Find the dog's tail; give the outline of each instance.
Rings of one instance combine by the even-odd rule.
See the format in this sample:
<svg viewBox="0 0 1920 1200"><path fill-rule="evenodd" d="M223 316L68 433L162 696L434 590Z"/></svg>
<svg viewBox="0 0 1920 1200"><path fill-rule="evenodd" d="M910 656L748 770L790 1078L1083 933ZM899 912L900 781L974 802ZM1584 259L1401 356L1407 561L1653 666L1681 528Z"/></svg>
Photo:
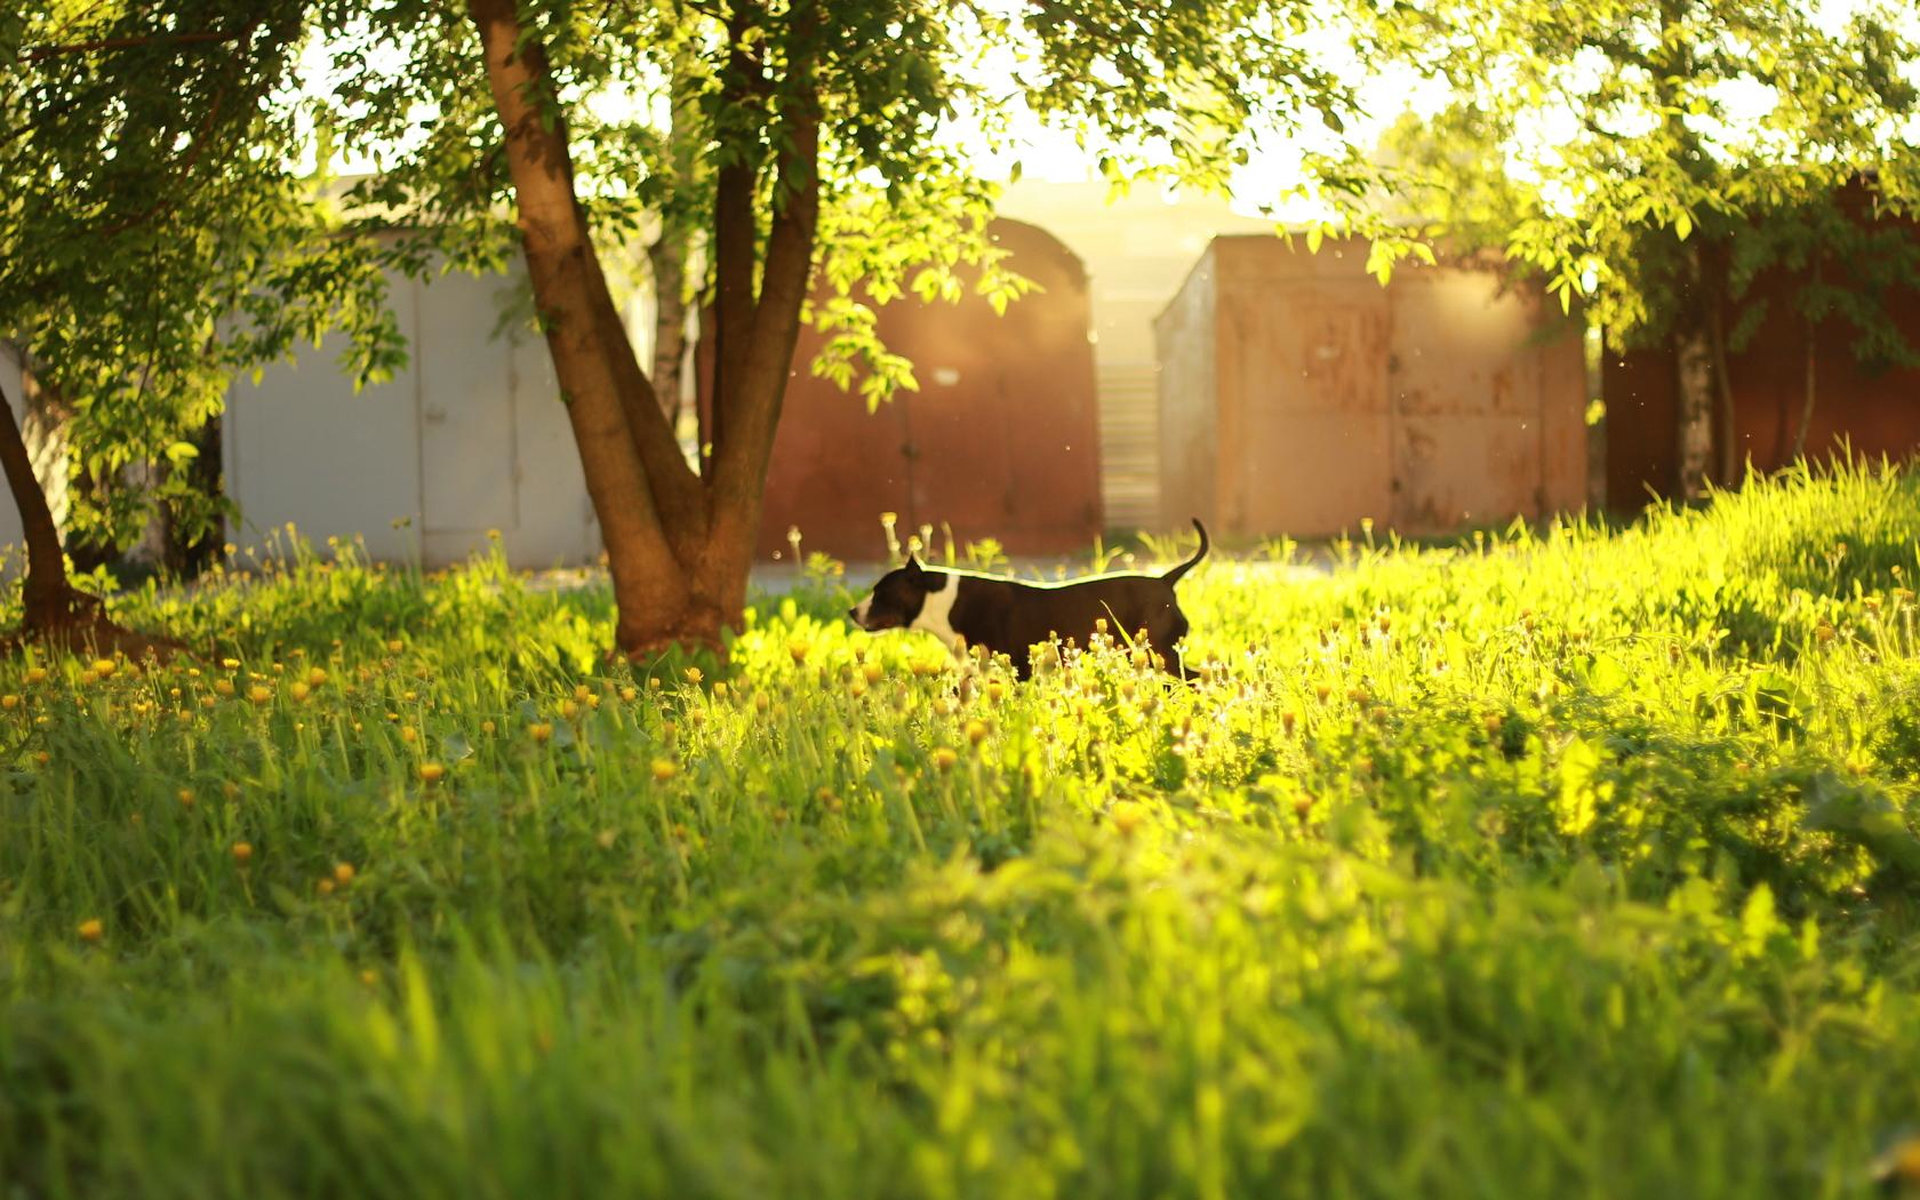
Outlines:
<svg viewBox="0 0 1920 1200"><path fill-rule="evenodd" d="M1197 517L1191 521L1199 536L1199 547L1190 559L1174 567L1160 578L1170 586L1177 582L1206 556L1210 548L1210 544L1207 532Z"/></svg>

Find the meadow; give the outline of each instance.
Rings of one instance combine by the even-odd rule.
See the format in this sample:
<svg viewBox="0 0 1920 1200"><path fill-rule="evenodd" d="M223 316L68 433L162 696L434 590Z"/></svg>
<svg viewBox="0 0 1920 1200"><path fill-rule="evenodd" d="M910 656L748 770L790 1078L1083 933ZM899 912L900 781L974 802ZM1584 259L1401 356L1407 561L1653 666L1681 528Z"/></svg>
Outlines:
<svg viewBox="0 0 1920 1200"><path fill-rule="evenodd" d="M761 599L727 666L696 660L645 674L603 664L613 614L605 590L538 591L490 556L431 577L310 550L234 564L195 590L121 595L116 616L217 650L173 665L21 660L0 666L0 1194L11 1197L812 1197L1875 1196L1875 1171L1920 1174L1920 1069L1920 842L1915 836L1920 707L1914 580L1920 569L1920 476L1867 468L1786 476L1618 531L1577 523L1434 548L1348 543L1330 573L1305 580L1254 553L1213 558L1181 585L1203 681L1169 689L1124 642L1065 654L1028 685L950 657L926 635L866 636L839 618L862 584L821 568L792 594Z"/></svg>

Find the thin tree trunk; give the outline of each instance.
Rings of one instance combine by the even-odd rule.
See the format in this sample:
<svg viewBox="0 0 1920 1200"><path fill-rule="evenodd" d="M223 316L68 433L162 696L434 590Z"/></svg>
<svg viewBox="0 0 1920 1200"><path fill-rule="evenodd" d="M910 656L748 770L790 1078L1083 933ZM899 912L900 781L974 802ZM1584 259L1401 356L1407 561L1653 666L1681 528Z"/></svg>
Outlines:
<svg viewBox="0 0 1920 1200"><path fill-rule="evenodd" d="M1803 458L1816 403L1817 391L1817 338L1818 320L1810 311L1805 318L1805 353L1803 405L1794 432L1790 462ZM1817 289L1821 281L1821 259L1817 251L1813 258L1812 277L1813 286Z"/></svg>
<svg viewBox="0 0 1920 1200"><path fill-rule="evenodd" d="M1731 385L1723 315L1717 302L1712 309L1709 329L1716 400L1718 405L1720 438L1719 453L1719 479L1722 486L1732 487L1738 483L1741 459L1738 442L1737 417Z"/></svg>
<svg viewBox="0 0 1920 1200"><path fill-rule="evenodd" d="M1713 362L1711 340L1702 326L1694 325L1679 332L1675 339L1677 375L1678 493L1685 501L1698 499L1706 494L1713 465L1713 411L1714 407Z"/></svg>
<svg viewBox="0 0 1920 1200"><path fill-rule="evenodd" d="M671 426L677 426L682 401L682 368L687 342L685 329L687 310L683 293L685 282L685 257L682 243L677 231L663 229L661 236L648 250L656 299L655 340L651 380L662 411Z"/></svg>
<svg viewBox="0 0 1920 1200"><path fill-rule="evenodd" d="M752 545L758 533L768 467L799 330L800 312L810 286L819 210L819 113L811 97L810 40L819 33L819 5L800 0L792 8L797 34L788 73L799 100L795 111L783 114L775 192L775 210L767 240L760 293L750 316L735 318L748 329L744 354L727 355L727 346L741 347L737 329L731 342L717 342L713 421L715 432L714 468L710 490L712 520L711 573L721 604L731 613L743 606ZM728 180L722 177L716 200L716 255L727 255L728 214L745 201L728 194ZM718 321L723 338L729 319L723 310Z"/></svg>
<svg viewBox="0 0 1920 1200"><path fill-rule="evenodd" d="M30 630L54 628L72 622L77 594L68 580L59 532L44 492L33 470L33 464L10 400L0 392L0 409L4 409L4 421L0 423L0 462L22 522L27 551L27 572L23 585L24 625Z"/></svg>
<svg viewBox="0 0 1920 1200"><path fill-rule="evenodd" d="M1805 351L1803 404L1794 431L1789 462L1798 461L1804 456L1807 439L1816 405L1817 359L1814 323L1810 317L1807 322Z"/></svg>

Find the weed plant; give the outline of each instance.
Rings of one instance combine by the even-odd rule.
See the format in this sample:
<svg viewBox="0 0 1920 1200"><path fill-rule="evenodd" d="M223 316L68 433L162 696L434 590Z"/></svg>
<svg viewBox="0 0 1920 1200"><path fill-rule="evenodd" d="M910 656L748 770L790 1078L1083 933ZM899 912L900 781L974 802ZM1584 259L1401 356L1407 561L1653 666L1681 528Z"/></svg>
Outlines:
<svg viewBox="0 0 1920 1200"><path fill-rule="evenodd" d="M1913 581L1920 568L1920 478L1865 467L1779 478L1616 532L1572 522L1445 549L1349 543L1324 577L1215 558L1182 584L1200 682L1168 688L1122 635L1060 654L1027 686L918 635L866 636L839 618L854 596L829 570L756 608L727 665L688 659L646 674L604 664L613 611L605 589L533 589L494 553L433 575L372 566L352 546L284 548L190 590L119 596L115 617L219 648L198 662L17 661L0 676L0 1193L10 1197L1217 1197L1870 1196L1873 1156L1920 1113L1920 843L1914 836L1920 717Z"/></svg>

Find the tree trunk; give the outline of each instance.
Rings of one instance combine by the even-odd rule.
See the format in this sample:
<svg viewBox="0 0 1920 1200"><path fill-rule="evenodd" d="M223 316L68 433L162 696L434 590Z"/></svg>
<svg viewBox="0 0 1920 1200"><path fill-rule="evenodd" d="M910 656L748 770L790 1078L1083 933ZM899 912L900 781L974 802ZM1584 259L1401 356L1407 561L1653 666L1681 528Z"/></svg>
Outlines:
<svg viewBox="0 0 1920 1200"><path fill-rule="evenodd" d="M1682 329L1675 338L1677 372L1678 492L1683 500L1697 500L1706 494L1713 465L1714 372L1711 340L1703 326L1697 324Z"/></svg>
<svg viewBox="0 0 1920 1200"><path fill-rule="evenodd" d="M566 123L556 118L557 105L542 43L524 35L513 0L470 0L469 13L479 32L491 93L505 132L505 146L531 284L581 460L585 481L606 545L618 613L615 634L617 650L634 658L682 640L713 640L712 617L694 611L688 572L675 554L663 518L663 507L686 519L660 446L642 440L664 438L674 460L679 458L614 307L575 192Z"/></svg>
<svg viewBox="0 0 1920 1200"><path fill-rule="evenodd" d="M1719 413L1719 483L1726 488L1738 485L1741 460L1738 442L1737 417L1731 385L1724 316L1717 296L1711 309L1708 332L1711 347L1715 397Z"/></svg>
<svg viewBox="0 0 1920 1200"><path fill-rule="evenodd" d="M685 255L681 240L676 231L663 230L661 237L648 249L656 299L655 340L651 380L662 411L671 427L677 427L681 409L683 365L687 344L686 329L687 306L684 301Z"/></svg>
<svg viewBox="0 0 1920 1200"><path fill-rule="evenodd" d="M0 464L20 515L27 548L28 568L23 584L23 616L21 632L0 642L0 647L10 654L29 638L64 650L165 657L186 649L182 642L139 634L114 624L103 613L100 600L71 586L58 531L42 485L34 474L32 460L9 398L0 392Z"/></svg>
<svg viewBox="0 0 1920 1200"><path fill-rule="evenodd" d="M1804 456L1807 438L1816 404L1817 362L1817 338L1818 320L1812 311L1805 317L1805 340L1804 391L1802 408L1794 432L1789 462L1798 461ZM1821 284L1822 260L1817 251L1813 257L1812 281L1816 290Z"/></svg>
<svg viewBox="0 0 1920 1200"><path fill-rule="evenodd" d="M0 392L0 407L5 409L5 421L0 423L0 462L22 522L27 552L27 571L23 585L24 625L28 630L51 629L72 622L79 593L69 584L58 528L38 479L10 399Z"/></svg>
<svg viewBox="0 0 1920 1200"><path fill-rule="evenodd" d="M492 98L500 116L530 281L606 545L618 613L615 636L619 652L636 659L687 641L718 647L722 632L740 623L772 444L810 277L818 210L818 114L809 84L819 28L817 3L795 0L788 13L798 34L785 49L790 98L778 103L767 141L779 147L772 214L757 298L753 288L758 243L753 204L762 180L752 151L736 146L716 173L714 237L717 331L710 456L697 475L684 459L652 383L642 370L608 291L575 190L567 136L542 43L519 23L515 0L468 0L468 12L480 35ZM770 101L753 34L757 8L741 2L728 22L733 44L721 98L730 102ZM757 131L743 145L759 145Z"/></svg>
<svg viewBox="0 0 1920 1200"><path fill-rule="evenodd" d="M1803 403L1794 429L1789 463L1797 461L1804 457L1807 438L1816 404L1817 359L1814 323L1810 317L1807 322L1805 351Z"/></svg>

